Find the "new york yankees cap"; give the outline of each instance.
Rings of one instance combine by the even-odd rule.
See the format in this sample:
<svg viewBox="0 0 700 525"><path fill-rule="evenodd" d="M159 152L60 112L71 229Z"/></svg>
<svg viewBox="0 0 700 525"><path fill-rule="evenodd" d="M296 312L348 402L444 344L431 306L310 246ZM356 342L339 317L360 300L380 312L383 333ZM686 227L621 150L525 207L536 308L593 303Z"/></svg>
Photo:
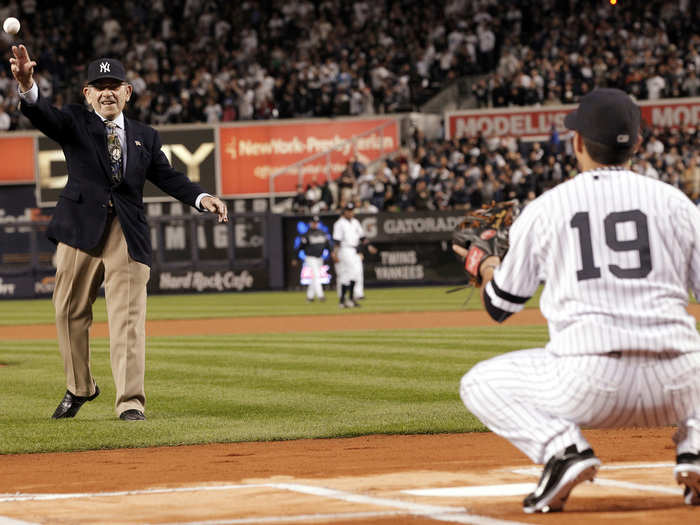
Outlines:
<svg viewBox="0 0 700 525"><path fill-rule="evenodd" d="M314 215L312 218L311 222L315 222L316 223L320 222L320 217L318 215Z"/></svg>
<svg viewBox="0 0 700 525"><path fill-rule="evenodd" d="M585 138L598 143L617 148L627 148L636 144L641 122L641 113L639 107L628 94L621 90L612 88L598 88L581 98L578 108L564 117L564 124L567 128L578 132Z"/></svg>
<svg viewBox="0 0 700 525"><path fill-rule="evenodd" d="M345 210L354 210L355 208L355 204L351 201L349 201L345 204L344 209Z"/></svg>
<svg viewBox="0 0 700 525"><path fill-rule="evenodd" d="M87 83L90 84L101 79L115 79L126 83L126 75L124 67L119 60L112 58L101 58L91 62L88 66Z"/></svg>

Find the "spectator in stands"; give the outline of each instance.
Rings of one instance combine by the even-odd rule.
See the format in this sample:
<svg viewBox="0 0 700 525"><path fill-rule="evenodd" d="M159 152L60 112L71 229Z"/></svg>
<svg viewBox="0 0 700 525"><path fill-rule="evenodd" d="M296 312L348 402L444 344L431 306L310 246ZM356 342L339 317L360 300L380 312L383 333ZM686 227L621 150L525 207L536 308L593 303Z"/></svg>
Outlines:
<svg viewBox="0 0 700 525"><path fill-rule="evenodd" d="M358 199L355 201L356 205L356 213L375 213L379 212L379 208L373 205L369 200L365 199Z"/></svg>
<svg viewBox="0 0 700 525"><path fill-rule="evenodd" d="M448 205L453 208L460 209L466 209L469 207L470 197L466 187L465 179L460 176L455 178L448 202Z"/></svg>
<svg viewBox="0 0 700 525"><path fill-rule="evenodd" d="M292 212L299 214L304 214L308 213L309 203L306 196L306 192L305 192L302 184L296 184L296 193L292 200Z"/></svg>
<svg viewBox="0 0 700 525"><path fill-rule="evenodd" d="M635 92L639 98L697 96L700 91L700 56L699 13L692 2L631 0L615 7L580 2L575 10L556 0L534 2L458 0L429 4L405 1L372 3L365 1L286 2L282 1L233 3L222 0L173 0L167 4L158 0L146 8L132 0L117 7L54 3L33 12L31 38L43 49L36 76L42 95L50 91L59 105L79 91L76 72L66 61L66 56L94 56L98 50L123 55L134 91L130 105L132 115L149 123L169 123L370 114L416 108L458 75L485 73L472 84L472 92L479 107L573 103L595 86L618 87ZM569 177L576 164L563 136L558 150L543 142L533 158L532 145L512 138L454 138L450 141L428 141L416 131L409 154L403 153L387 166L351 169L354 187L349 194L349 181L332 180L319 183L322 198L309 204L335 209L342 197L368 200L380 210L399 207L401 196L399 174L406 170L413 197L411 208L417 207L418 179L424 179L433 207L470 206L477 199L527 197L529 174L534 172L534 192L540 192ZM640 151L638 161L650 175L677 182L670 174L669 166L682 166L681 184L689 195L698 190L693 152L699 149L697 130L686 127L680 134L655 129ZM0 68L0 93L13 130L29 124L17 111L16 83ZM10 13L25 19L29 14L21 4ZM58 16L68 21L58 29L52 21ZM205 53L213 59L206 64L197 58ZM0 50L8 44L0 36Z"/></svg>
<svg viewBox="0 0 700 525"><path fill-rule="evenodd" d="M697 97L700 93L700 79L698 79L696 72L694 68L689 68L689 74L687 78L683 81L682 88L682 92L683 96L692 97Z"/></svg>
<svg viewBox="0 0 700 525"><path fill-rule="evenodd" d="M8 131L11 127L12 122L9 114L5 110L4 103L0 100L0 131Z"/></svg>
<svg viewBox="0 0 700 525"><path fill-rule="evenodd" d="M683 174L684 184L684 190L688 195L692 196L700 194L700 152L696 151L689 159Z"/></svg>
<svg viewBox="0 0 700 525"><path fill-rule="evenodd" d="M354 173L350 162L348 162L346 167L336 181L338 186L339 204L341 208L348 202L354 202L356 197L356 189Z"/></svg>
<svg viewBox="0 0 700 525"><path fill-rule="evenodd" d="M574 102L595 86L622 87L642 98L660 96L695 96L700 90L696 72L700 71L698 11L692 2L632 0L616 7L580 3L575 13L557 0L524 3L513 0L496 3L467 0L430 4L403 1L384 3L326 1L321 3L253 0L249 2L171 0L167 6L160 0L145 7L131 0L116 7L92 6L86 9L83 2L46 4L38 11L23 2L11 13L23 18L32 17L31 45L47 50L39 57L41 88L67 99L80 90L73 70L64 59L76 50L84 57L110 53L124 56L134 90L133 109L149 123L287 118L413 110L458 76L484 72L490 76L474 85L478 105L499 107L522 104ZM6 72L0 71L0 94L11 92ZM196 59L205 53L213 58L207 65ZM58 17L69 22L58 29L53 21ZM667 19L647 15L663 11ZM12 118L13 126L23 125L18 118Z"/></svg>

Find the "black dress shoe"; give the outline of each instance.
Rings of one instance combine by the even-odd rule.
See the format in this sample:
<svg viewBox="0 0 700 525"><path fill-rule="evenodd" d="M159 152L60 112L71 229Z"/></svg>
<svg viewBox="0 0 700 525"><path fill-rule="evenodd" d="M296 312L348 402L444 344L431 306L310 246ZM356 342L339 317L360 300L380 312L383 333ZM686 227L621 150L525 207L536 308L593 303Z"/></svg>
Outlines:
<svg viewBox="0 0 700 525"><path fill-rule="evenodd" d="M67 389L65 395L52 416L53 419L64 418L72 418L76 415L80 408L85 402L94 400L100 393L99 387L95 384L95 393L90 396L77 396L73 394Z"/></svg>
<svg viewBox="0 0 700 525"><path fill-rule="evenodd" d="M142 411L135 409L130 409L121 413L119 417L122 420L133 420L131 421L146 420L144 413Z"/></svg>

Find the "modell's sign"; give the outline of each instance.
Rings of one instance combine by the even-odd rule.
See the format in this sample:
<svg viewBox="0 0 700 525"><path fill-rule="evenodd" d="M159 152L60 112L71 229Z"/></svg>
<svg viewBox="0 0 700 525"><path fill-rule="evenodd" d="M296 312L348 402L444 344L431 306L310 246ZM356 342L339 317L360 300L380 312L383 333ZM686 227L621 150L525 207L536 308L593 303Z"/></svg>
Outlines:
<svg viewBox="0 0 700 525"><path fill-rule="evenodd" d="M532 140L548 140L554 127L559 133L567 131L563 123L566 115L574 109L577 105L559 105L561 106L505 108L448 112L445 119L445 133L448 138L472 137L480 134L487 137L498 136L512 136ZM640 101L642 116L647 125L654 127L669 127L696 126L700 125L700 98L687 98L658 101Z"/></svg>
<svg viewBox="0 0 700 525"><path fill-rule="evenodd" d="M511 136L541 140L548 138L553 125L559 130L564 130L563 122L564 118L575 106L558 106L550 108L516 108L494 109L475 111L448 112L445 121L447 138L473 137L481 134L486 137L499 136Z"/></svg>
<svg viewBox="0 0 700 525"><path fill-rule="evenodd" d="M640 102L642 117L645 122L654 127L668 127L673 128L689 126L696 127L700 125L700 98L668 100L661 103Z"/></svg>
<svg viewBox="0 0 700 525"><path fill-rule="evenodd" d="M226 196L245 195L261 195L270 192L293 192L300 178L305 184L315 179L320 182L326 179L329 173L334 178L340 175L349 160L357 156L358 160L366 164L396 150L399 146L399 127L396 119L342 119L336 120L295 121L262 124L220 126L219 144L221 149L221 193ZM284 169L304 160L309 161L286 171Z"/></svg>

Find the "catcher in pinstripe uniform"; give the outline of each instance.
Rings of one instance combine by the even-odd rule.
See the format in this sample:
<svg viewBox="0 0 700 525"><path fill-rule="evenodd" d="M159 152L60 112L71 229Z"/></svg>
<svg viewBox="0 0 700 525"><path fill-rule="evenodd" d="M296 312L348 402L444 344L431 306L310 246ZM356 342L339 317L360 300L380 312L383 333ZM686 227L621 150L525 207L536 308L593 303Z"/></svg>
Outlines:
<svg viewBox="0 0 700 525"><path fill-rule="evenodd" d="M700 211L683 193L667 184L628 171L629 161L640 141L640 109L628 95L617 89L598 89L583 97L578 108L567 116L564 124L573 131L573 146L581 171L577 176L548 191L526 206L511 226L505 248L490 242L504 236L505 222L489 233L483 222L456 232L452 249L465 260L467 273L479 284L486 311L499 323L521 310L543 281L540 307L549 324L550 339L544 348L515 351L478 363L461 379L460 394L467 408L489 428L510 441L536 463L545 464L536 490L523 500L525 513L561 511L572 489L581 482L593 479L600 464L580 427L607 427L677 425L673 438L676 448L675 480L684 487L684 502L700 506L700 341L695 318L687 312L689 290L700 297Z"/></svg>

